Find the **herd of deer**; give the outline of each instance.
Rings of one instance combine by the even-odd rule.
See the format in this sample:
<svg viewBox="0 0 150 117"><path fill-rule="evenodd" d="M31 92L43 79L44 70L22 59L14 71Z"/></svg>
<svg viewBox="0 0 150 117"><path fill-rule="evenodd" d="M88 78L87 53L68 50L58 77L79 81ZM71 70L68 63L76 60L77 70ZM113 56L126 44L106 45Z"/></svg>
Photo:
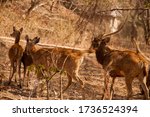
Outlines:
<svg viewBox="0 0 150 117"><path fill-rule="evenodd" d="M37 70L42 64L41 70L40 71L35 73L37 73L37 79L40 80L43 78L43 72L46 73L52 74L50 68L55 68L59 71L65 71L67 75L68 79L68 84L64 90L63 91L63 92L67 90L71 84L72 83L72 79L74 79L79 82L83 87L84 85L83 81L80 78L78 74L79 68L83 60L85 54L87 53L91 53L95 52L97 60L102 66L106 73L105 75L109 74L112 78L110 89L110 91L108 87L108 82L109 78L106 76L104 80L104 90L103 99L112 99L113 95L113 87L116 77L125 77L125 81L127 89L127 99L131 99L132 97L132 83L134 78L137 78L141 87L144 94L145 99L149 99L150 77L150 60L144 56L144 55L140 50L136 40L135 43L137 50L137 52L131 51L129 50L123 51L112 49L107 45L110 40L110 35L117 33L117 31L106 35L102 35L95 37L94 38L91 43L91 47L87 50L78 50L59 47L49 48L44 48L36 49L35 46L40 40L40 38L36 37L32 39L31 40L27 34L25 38L26 42L26 46L24 52L22 47L19 43L20 37L23 30L23 28L22 28L18 30L14 27L13 28L13 33L10 35L15 38L15 42L13 46L9 49L9 57L11 64L11 70L9 80L9 85L11 82L12 78L14 74L17 70L18 69L19 80L19 84L20 88L22 86L21 73L21 62L23 63L24 67L24 79L26 75L26 70L29 65L34 64Z"/></svg>

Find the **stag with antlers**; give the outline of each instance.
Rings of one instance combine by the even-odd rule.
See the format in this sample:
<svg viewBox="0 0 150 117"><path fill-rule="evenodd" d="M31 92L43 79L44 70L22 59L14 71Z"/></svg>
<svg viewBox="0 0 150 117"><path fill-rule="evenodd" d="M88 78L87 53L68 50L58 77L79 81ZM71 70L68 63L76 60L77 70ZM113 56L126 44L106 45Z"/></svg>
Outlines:
<svg viewBox="0 0 150 117"><path fill-rule="evenodd" d="M134 78L136 78L139 80L140 84L141 85L145 95L145 99L149 99L149 91L147 86L145 82L144 82L147 78L147 63L145 59L140 55L137 53L133 51L126 50L126 51L115 50L108 47L107 44L109 43L110 39L110 35L116 34L122 27L120 29L112 33L98 36L93 38L92 43L90 49L94 49L95 51L96 56L97 60L102 66L105 71L113 78L112 81L111 87L110 88L110 92L107 90L106 90L108 87L108 82L109 78L105 77L105 82L104 80L105 88L105 92L103 98L104 99L112 99L113 86L115 81L116 76L117 77L125 77L125 81L127 89L127 99L131 99L132 97L132 83ZM107 94L108 92L109 94L109 95ZM108 96L110 97L107 97Z"/></svg>

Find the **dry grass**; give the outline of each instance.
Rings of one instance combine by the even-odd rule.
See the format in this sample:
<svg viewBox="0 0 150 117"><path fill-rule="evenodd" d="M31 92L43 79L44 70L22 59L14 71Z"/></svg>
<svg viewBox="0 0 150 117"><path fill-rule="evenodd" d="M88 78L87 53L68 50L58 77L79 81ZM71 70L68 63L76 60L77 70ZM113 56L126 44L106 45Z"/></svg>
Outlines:
<svg viewBox="0 0 150 117"><path fill-rule="evenodd" d="M29 0L26 1L24 0L25 1L13 3L10 7L11 8L6 8L4 7L0 9L1 16L0 19L0 24L1 28L0 29L1 35L9 36L9 31L10 33L11 29L10 27L14 26L19 27L23 27L24 29L22 39L24 39L24 36L27 34L31 36L32 37L37 36L37 35L41 37L43 43L47 43L58 44L61 42L61 45L78 46L83 47L87 47L84 44L85 44L88 44L86 38L90 36L85 32L87 31L82 32L83 34L82 33L83 36L80 35L80 32L75 31L75 23L78 18L78 16L74 14L70 11L63 7L59 5L54 6L53 11L49 11L49 5L52 3L49 3L45 0L43 2L43 3L46 2L47 4L43 6L45 7L40 7L36 9L27 17L24 16L26 11L29 6ZM80 38L79 42L85 41L84 42L84 43L79 45L75 45L75 40L78 40L79 36Z"/></svg>

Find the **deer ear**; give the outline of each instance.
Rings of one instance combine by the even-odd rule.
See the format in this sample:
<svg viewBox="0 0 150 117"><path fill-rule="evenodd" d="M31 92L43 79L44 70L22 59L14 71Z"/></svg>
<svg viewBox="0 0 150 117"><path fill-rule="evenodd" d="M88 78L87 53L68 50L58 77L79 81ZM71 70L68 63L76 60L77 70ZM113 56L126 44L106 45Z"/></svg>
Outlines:
<svg viewBox="0 0 150 117"><path fill-rule="evenodd" d="M40 39L40 37L35 37L33 40L33 42L34 44L39 43Z"/></svg>
<svg viewBox="0 0 150 117"><path fill-rule="evenodd" d="M13 31L17 30L16 29L14 25L13 27Z"/></svg>
<svg viewBox="0 0 150 117"><path fill-rule="evenodd" d="M110 41L110 37L107 37L102 40L106 43L108 43Z"/></svg>
<svg viewBox="0 0 150 117"><path fill-rule="evenodd" d="M27 35L26 34L25 39L28 43L29 41L29 36Z"/></svg>
<svg viewBox="0 0 150 117"><path fill-rule="evenodd" d="M101 40L97 37L94 37L93 41L98 42Z"/></svg>
<svg viewBox="0 0 150 117"><path fill-rule="evenodd" d="M20 28L20 32L24 31L23 30L23 28Z"/></svg>

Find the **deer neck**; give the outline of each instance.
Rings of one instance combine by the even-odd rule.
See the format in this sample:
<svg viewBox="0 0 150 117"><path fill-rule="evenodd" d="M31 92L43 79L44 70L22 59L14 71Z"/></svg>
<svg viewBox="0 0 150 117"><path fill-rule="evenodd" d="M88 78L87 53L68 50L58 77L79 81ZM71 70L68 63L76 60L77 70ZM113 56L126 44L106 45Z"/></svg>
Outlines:
<svg viewBox="0 0 150 117"><path fill-rule="evenodd" d="M19 43L20 39L20 35L17 35L15 39L15 44Z"/></svg>
<svg viewBox="0 0 150 117"><path fill-rule="evenodd" d="M98 62L103 65L103 63L105 59L106 55L108 55L109 52L110 54L110 49L105 45L100 45L96 51L96 57Z"/></svg>
<svg viewBox="0 0 150 117"><path fill-rule="evenodd" d="M32 59L36 58L36 56L37 52L36 54L37 51L35 47L34 47L30 50L30 54L32 58Z"/></svg>

